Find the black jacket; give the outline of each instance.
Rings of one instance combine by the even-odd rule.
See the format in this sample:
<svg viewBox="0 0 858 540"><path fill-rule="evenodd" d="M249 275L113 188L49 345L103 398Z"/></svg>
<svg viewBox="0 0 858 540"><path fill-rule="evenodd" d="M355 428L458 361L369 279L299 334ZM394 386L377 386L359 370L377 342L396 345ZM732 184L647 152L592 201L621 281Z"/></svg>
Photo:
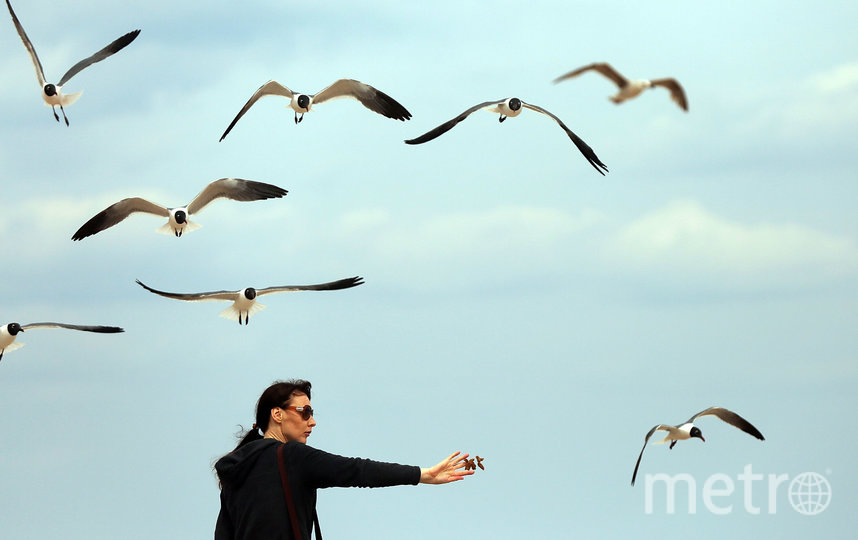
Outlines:
<svg viewBox="0 0 858 540"><path fill-rule="evenodd" d="M249 540L266 539L301 540L294 539L281 484L276 450L282 443L272 439L263 439L246 444L217 461L215 468L221 482L221 507L215 530L215 540ZM360 458L349 458L325 452L298 442L289 442L283 447L290 487L303 540L309 540L311 532L318 488L337 487L380 487L419 483L420 467L374 461Z"/></svg>

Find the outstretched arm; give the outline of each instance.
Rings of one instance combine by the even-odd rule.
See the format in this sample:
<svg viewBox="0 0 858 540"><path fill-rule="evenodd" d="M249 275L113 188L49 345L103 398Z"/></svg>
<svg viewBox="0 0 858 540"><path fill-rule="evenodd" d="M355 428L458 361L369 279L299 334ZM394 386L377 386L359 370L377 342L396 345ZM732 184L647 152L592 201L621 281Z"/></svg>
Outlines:
<svg viewBox="0 0 858 540"><path fill-rule="evenodd" d="M422 468L419 482L427 484L444 484L461 480L466 476L473 474L474 470L464 470L465 462L469 454L459 456L460 452L457 451L431 468Z"/></svg>

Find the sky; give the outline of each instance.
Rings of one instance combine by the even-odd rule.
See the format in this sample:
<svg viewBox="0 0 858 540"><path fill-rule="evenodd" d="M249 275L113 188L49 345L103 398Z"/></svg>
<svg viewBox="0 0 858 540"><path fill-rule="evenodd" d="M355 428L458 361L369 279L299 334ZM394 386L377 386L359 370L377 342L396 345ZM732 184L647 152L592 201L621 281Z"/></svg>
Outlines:
<svg viewBox="0 0 858 540"><path fill-rule="evenodd" d="M858 4L853 2L712 4L617 2L257 2L84 1L73 5L19 0L12 4L54 82L72 65L133 28L143 31L125 50L77 74L63 90L85 94L66 110L71 125L58 124L41 102L33 68L10 19L0 25L0 240L0 323L52 321L123 326L123 335L35 329L18 337L25 346L0 360L0 537L16 539L211 538L220 501L212 464L235 446L235 434L252 423L257 397L275 379L310 379L318 424L308 443L329 452L428 467L457 450L484 456L486 469L454 485L324 490L317 507L325 538L680 538L843 537L855 529L858 475L854 457L858 372L858 142ZM290 191L286 198L249 203L217 201L196 217L202 228L179 238L156 234L161 219L140 214L79 243L69 238L90 217L123 197L142 196L169 207L186 204L208 183L224 176L272 183ZM389 120L345 99L320 105L296 126L285 99L266 97L246 114L222 143L219 136L253 92L271 78L299 92L316 93L339 78L356 78L392 96L414 115L408 122ZM185 303L149 294L133 281L180 293L322 282L362 275L366 284L349 290L270 295L247 327L217 316L226 303ZM592 147L611 172L599 176L551 119L528 111L499 125L496 115L480 111L434 141L418 146L402 144L478 103L514 96L552 111ZM707 440L646 448L636 486L628 485L647 430L659 423L677 424L713 404L739 412L766 436L761 442L710 416L697 422ZM606 61L631 78L676 77L689 95L686 114L659 88L618 106L608 100L615 87L595 72L555 85L554 77L595 61ZM817 515L802 515L790 503L789 486L805 471L822 476L831 488L830 505ZM645 480L659 474L678 479L671 513L665 482Z"/></svg>

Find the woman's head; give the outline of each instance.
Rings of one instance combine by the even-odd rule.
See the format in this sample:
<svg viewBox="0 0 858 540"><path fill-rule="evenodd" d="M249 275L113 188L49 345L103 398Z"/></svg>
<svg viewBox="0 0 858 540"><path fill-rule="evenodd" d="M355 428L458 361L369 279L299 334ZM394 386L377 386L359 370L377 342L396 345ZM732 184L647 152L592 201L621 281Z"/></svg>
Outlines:
<svg viewBox="0 0 858 540"><path fill-rule="evenodd" d="M304 420L305 410L298 411L296 408L310 407L311 383L304 380L294 379L292 380L275 382L264 391L257 402L255 421L253 428L243 437L236 448L254 440L260 439L266 434L285 441L296 440L300 442L306 442L306 437L316 423L312 416Z"/></svg>
<svg viewBox="0 0 858 540"><path fill-rule="evenodd" d="M300 390L295 390L288 401L269 409L268 427L264 432L264 437L273 438L285 442L293 441L302 443L306 442L316 424L310 402L309 395Z"/></svg>

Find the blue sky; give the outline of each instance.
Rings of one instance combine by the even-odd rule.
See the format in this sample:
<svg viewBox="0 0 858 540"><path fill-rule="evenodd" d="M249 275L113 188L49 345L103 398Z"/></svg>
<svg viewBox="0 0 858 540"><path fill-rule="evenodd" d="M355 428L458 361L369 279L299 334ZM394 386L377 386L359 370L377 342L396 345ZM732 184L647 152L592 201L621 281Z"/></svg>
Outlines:
<svg viewBox="0 0 858 540"><path fill-rule="evenodd" d="M85 94L66 110L72 126L57 125L41 101L32 67L8 15L0 33L0 163L4 196L0 197L0 321L120 325L127 333L107 336L54 330L28 331L0 363L0 523L7 538L209 538L219 506L212 462L232 448L238 426L252 424L255 399L272 380L299 376L313 381L318 426L308 443L336 453L428 466L456 449L484 455L487 469L456 485L324 491L318 506L325 536L333 538L679 537L693 529L695 538L843 536L855 528L851 510L858 502L854 420L858 374L858 185L855 181L858 117L858 7L852 1L799 6L765 1L740 6L626 2L436 2L417 7L402 2L85 2L61 5L36 1L13 3L50 79L128 30L143 29L129 48L75 76L64 90ZM203 228L178 239L154 233L161 220L139 215L80 243L69 238L91 216L119 199L139 195L170 206L185 204L210 181L229 176L273 183L290 191L284 199L254 203L215 202L197 217ZM699 422L707 441L647 448L640 473L691 474L698 486L695 515L681 496L672 515L656 492L654 513L645 513L645 483L628 484L646 430L658 423L678 423L712 404L737 410L767 436L762 443L710 417ZM255 105L221 144L219 136L251 94L270 78L310 94L343 77L359 79L393 96L414 114L408 123L386 119L344 99L326 103L295 126L285 100L266 98ZM136 287L135 278L162 290L188 292L322 282L361 274L367 284L346 291L273 295L246 328L216 316L227 304L175 302ZM764 476L817 471L831 481L833 501L824 513L808 518L791 509L784 484L771 515L763 480L752 494L761 515L746 512L739 475L747 464ZM414 148L403 143L479 102L513 96L554 112L593 148L611 172L599 177L551 120L529 112L498 125L497 116L479 111L439 139ZM553 86L556 76L593 61L607 61L631 78L677 77L689 93L690 113L682 113L659 88L618 107L609 101L613 85L594 73ZM716 472L734 478L736 492L717 500L733 511L716 516L703 505L702 486Z"/></svg>

